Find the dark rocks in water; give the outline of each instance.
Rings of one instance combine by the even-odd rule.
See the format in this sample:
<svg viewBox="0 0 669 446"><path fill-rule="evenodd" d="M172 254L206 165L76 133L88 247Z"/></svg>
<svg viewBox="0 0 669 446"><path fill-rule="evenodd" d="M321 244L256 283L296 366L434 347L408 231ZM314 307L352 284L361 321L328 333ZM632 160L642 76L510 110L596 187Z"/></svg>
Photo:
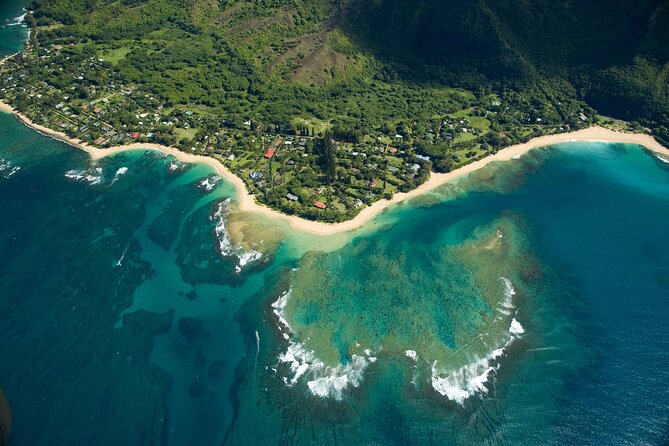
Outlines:
<svg viewBox="0 0 669 446"><path fill-rule="evenodd" d="M206 357L199 351L197 355L195 357L193 363L194 366L199 369L203 367L206 363Z"/></svg>
<svg viewBox="0 0 669 446"><path fill-rule="evenodd" d="M8 443L8 439L11 428L11 424L12 418L9 404L4 392L0 388L0 446L4 446Z"/></svg>
<svg viewBox="0 0 669 446"><path fill-rule="evenodd" d="M655 279L657 283L661 286L665 287L669 287L669 269L660 269L662 270L658 270L655 274Z"/></svg>
<svg viewBox="0 0 669 446"><path fill-rule="evenodd" d="M189 301L193 301L197 299L198 295L196 291L194 290L189 291L191 292L186 293L186 295L185 295Z"/></svg>
<svg viewBox="0 0 669 446"><path fill-rule="evenodd" d="M199 380L194 380L189 388L189 395L193 398L197 398L201 396L204 392L204 388L202 384Z"/></svg>
<svg viewBox="0 0 669 446"><path fill-rule="evenodd" d="M224 368L224 361L220 360L219 360L212 362L209 367L208 372L209 377L213 379L217 378L223 370Z"/></svg>
<svg viewBox="0 0 669 446"><path fill-rule="evenodd" d="M194 341L201 337L204 333L204 325L202 320L188 317L184 317L179 320L178 327L180 333L190 341Z"/></svg>

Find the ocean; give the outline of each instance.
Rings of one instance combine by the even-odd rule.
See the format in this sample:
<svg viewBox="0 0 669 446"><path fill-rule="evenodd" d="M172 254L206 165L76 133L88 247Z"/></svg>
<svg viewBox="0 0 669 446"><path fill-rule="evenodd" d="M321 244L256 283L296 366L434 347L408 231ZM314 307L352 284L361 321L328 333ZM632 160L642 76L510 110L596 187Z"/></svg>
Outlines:
<svg viewBox="0 0 669 446"><path fill-rule="evenodd" d="M669 247L664 220L669 216L669 167L664 161L636 146L596 143L572 143L528 153L520 159L490 166L459 181L387 211L355 233L328 240L298 233L279 223L244 214L234 209L235 191L204 165L185 165L156 152L139 151L116 155L92 164L86 153L42 136L5 114L0 115L0 315L0 380L15 413L11 445L132 444L412 444L665 444L669 430L668 345Z"/></svg>
<svg viewBox="0 0 669 446"><path fill-rule="evenodd" d="M84 152L34 132L9 115L0 115L0 383L13 407L11 446L109 445L338 444L363 445L518 445L664 445L669 443L669 238L665 227L669 211L669 163L637 146L588 142L570 143L530 152L519 159L491 165L422 196L390 208L355 232L322 238L298 232L283 222L238 211L235 190L205 165L184 164L157 152L135 150L92 162Z"/></svg>
<svg viewBox="0 0 669 446"><path fill-rule="evenodd" d="M26 12L21 9L29 3L25 0L4 0L0 6L0 59L8 55L15 53L21 49L28 36L28 29L23 22L23 17Z"/></svg>

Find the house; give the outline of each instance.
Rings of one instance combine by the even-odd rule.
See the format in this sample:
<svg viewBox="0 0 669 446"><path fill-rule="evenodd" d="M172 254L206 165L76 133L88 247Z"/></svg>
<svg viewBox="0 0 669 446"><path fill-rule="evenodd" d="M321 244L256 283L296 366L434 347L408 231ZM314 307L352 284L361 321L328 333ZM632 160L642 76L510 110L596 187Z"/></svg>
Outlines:
<svg viewBox="0 0 669 446"><path fill-rule="evenodd" d="M276 148L272 147L268 149L267 150L264 154L264 157L268 159L272 159L276 151Z"/></svg>
<svg viewBox="0 0 669 446"><path fill-rule="evenodd" d="M427 156L416 154L415 157L420 160L425 161L430 161L430 157L428 156Z"/></svg>
<svg viewBox="0 0 669 446"><path fill-rule="evenodd" d="M398 149L394 147L391 147L389 150L390 153L394 154L398 152Z"/></svg>
<svg viewBox="0 0 669 446"><path fill-rule="evenodd" d="M139 133L140 132L136 131L134 132L133 132L131 136L133 140L134 139L137 139L139 137Z"/></svg>
<svg viewBox="0 0 669 446"><path fill-rule="evenodd" d="M290 193L288 193L286 197L287 197L288 200L296 202L300 200L299 199L297 196Z"/></svg>
<svg viewBox="0 0 669 446"><path fill-rule="evenodd" d="M363 205L363 201L360 199L356 199L355 204L356 207L359 207Z"/></svg>
<svg viewBox="0 0 669 446"><path fill-rule="evenodd" d="M420 170L421 166L418 164L414 164L411 166L411 170L415 171L413 172L418 172Z"/></svg>
<svg viewBox="0 0 669 446"><path fill-rule="evenodd" d="M316 201L315 203L314 201L314 206L320 209L324 209L323 210L327 208L326 204L322 203L323 202Z"/></svg>
<svg viewBox="0 0 669 446"><path fill-rule="evenodd" d="M252 180L258 180L262 178L263 177L262 173L255 171L254 171L250 173L249 176Z"/></svg>
<svg viewBox="0 0 669 446"><path fill-rule="evenodd" d="M235 155L233 154L232 154L228 156L227 159L229 161L233 161L235 159Z"/></svg>
<svg viewBox="0 0 669 446"><path fill-rule="evenodd" d="M373 188L377 186L378 182L376 179L372 179L369 184L369 187Z"/></svg>
<svg viewBox="0 0 669 446"><path fill-rule="evenodd" d="M389 166L388 168L388 172L389 170L390 172L395 173L399 171L399 168L393 166Z"/></svg>

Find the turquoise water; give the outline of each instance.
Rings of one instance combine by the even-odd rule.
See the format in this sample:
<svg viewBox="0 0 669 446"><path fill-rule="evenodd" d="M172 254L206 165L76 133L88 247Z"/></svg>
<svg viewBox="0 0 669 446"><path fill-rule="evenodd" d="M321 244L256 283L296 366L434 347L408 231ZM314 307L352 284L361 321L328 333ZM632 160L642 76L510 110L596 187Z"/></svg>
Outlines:
<svg viewBox="0 0 669 446"><path fill-rule="evenodd" d="M15 53L21 49L28 34L28 30L21 19L25 12L21 9L29 3L25 0L4 0L0 6L0 59L8 55Z"/></svg>
<svg viewBox="0 0 669 446"><path fill-rule="evenodd" d="M334 241L302 236L280 224L257 221L234 210L234 190L222 181L206 192L200 182L214 178L207 166L183 165L154 152L137 151L90 163L86 154L35 133L4 113L0 118L0 157L5 167L0 178L0 332L0 381L14 409L12 445L201 444L666 444L669 431L668 343L669 247L665 224L669 211L669 170L666 163L634 146L577 142L530 153L519 160L492 166L465 179L384 213L368 228ZM249 241L280 240L280 244L256 245L264 255L241 265L248 246L220 244L239 223ZM285 357L298 346L309 354L300 358ZM284 305L276 304L290 290Z"/></svg>
<svg viewBox="0 0 669 446"><path fill-rule="evenodd" d="M0 348L0 381L12 403L15 418L11 444L248 444L263 443L334 444L663 444L669 441L667 307L669 295L669 245L664 224L669 212L669 164L633 146L573 143L527 155L520 160L488 168L385 213L356 233L323 238L294 233L285 224L240 214L234 207L234 190L205 166L182 165L156 153L138 151L91 163L86 155L31 131L9 116L0 115ZM25 2L4 2L0 10L0 56L18 51L27 35L17 19Z"/></svg>

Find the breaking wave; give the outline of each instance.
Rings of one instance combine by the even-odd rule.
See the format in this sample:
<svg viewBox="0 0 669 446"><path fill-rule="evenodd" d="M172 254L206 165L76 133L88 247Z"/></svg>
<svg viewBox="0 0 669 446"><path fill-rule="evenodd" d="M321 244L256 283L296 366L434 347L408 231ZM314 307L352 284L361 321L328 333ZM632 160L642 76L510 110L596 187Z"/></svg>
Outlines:
<svg viewBox="0 0 669 446"><path fill-rule="evenodd" d="M69 179L78 182L84 182L90 185L99 185L109 181L109 186L113 185L120 177L128 172L128 167L121 167L116 170L113 176L108 175L106 177L102 168L103 167L93 167L83 170L70 170L65 172L64 176Z"/></svg>
<svg viewBox="0 0 669 446"><path fill-rule="evenodd" d="M509 334L502 343L483 357L475 356L471 362L454 371L447 371L438 367L438 361L433 362L431 372L431 384L435 391L460 405L464 405L465 400L477 394L488 394L493 378L501 365L500 361L509 346L526 331L517 319L513 316L508 330ZM497 310L503 314L510 315L513 308L513 297L516 293L510 280L501 276L502 287L504 296Z"/></svg>
<svg viewBox="0 0 669 446"><path fill-rule="evenodd" d="M208 177L196 183L198 187L206 192L211 192L221 180L221 177L217 175L213 175L213 176Z"/></svg>
<svg viewBox="0 0 669 446"><path fill-rule="evenodd" d="M245 250L243 247L234 245L230 237L226 228L226 223L229 212L230 199L226 199L218 204L217 210L210 216L210 220L216 221L216 225L214 229L218 242L219 253L225 257L237 257L237 264L234 270L238 273L247 265L260 259L263 254L254 250Z"/></svg>
<svg viewBox="0 0 669 446"><path fill-rule="evenodd" d="M7 179L11 177L22 169L18 166L13 166L11 162L4 159L0 158L0 173L3 178Z"/></svg>
<svg viewBox="0 0 669 446"><path fill-rule="evenodd" d="M167 167L169 173L175 173L185 171L188 165L186 163L176 160L178 161L171 161L168 166L168 169Z"/></svg>
<svg viewBox="0 0 669 446"><path fill-rule="evenodd" d="M288 346L285 352L281 353L278 358L280 363L288 364L293 377L282 377L286 386L293 387L303 376L312 395L323 398L329 397L338 400L343 399L344 391L351 387L357 387L363 382L365 369L376 360L369 349L365 350L365 356L353 354L350 361L346 364L339 364L335 366L328 366L313 353L302 344L291 339L292 330L286 319L283 311L289 299L290 291L283 293L272 305L273 311L277 317L283 337L288 341Z"/></svg>
<svg viewBox="0 0 669 446"><path fill-rule="evenodd" d="M21 15L8 20L4 27L15 26L22 26L26 27L27 25L25 22L25 18L27 14L28 13L25 13Z"/></svg>
<svg viewBox="0 0 669 446"><path fill-rule="evenodd" d="M303 380L312 394L319 397L330 397L340 401L346 389L350 387L357 387L363 382L365 369L377 359L368 348L363 355L352 355L350 363L328 366L303 344L294 340L292 329L285 316L284 311L290 297L290 290L280 296L271 306L278 321L279 329L283 337L288 343L287 349L278 356L279 362L288 365L291 375L283 378L284 383L291 388L299 381ZM474 356L469 363L455 370L440 367L437 360L431 364L431 384L435 391L462 406L468 398L478 394L487 394L490 390L496 373L501 366L501 359L505 356L507 348L526 331L513 314L508 331L499 344L484 356ZM504 314L510 316L515 307L513 297L516 293L510 279L500 278L503 295L497 309L509 312ZM415 350L406 350L404 355L417 365L418 355Z"/></svg>
<svg viewBox="0 0 669 446"><path fill-rule="evenodd" d="M128 167L120 167L116 172L112 180L110 185L115 183L119 178L121 176L128 172Z"/></svg>
<svg viewBox="0 0 669 446"><path fill-rule="evenodd" d="M664 163L665 163L669 164L669 160L658 154L654 154L655 157Z"/></svg>
<svg viewBox="0 0 669 446"><path fill-rule="evenodd" d="M70 170L65 173L65 177L76 181L89 183L91 185L96 185L102 183L103 179L103 173L102 168L98 167L85 170Z"/></svg>

